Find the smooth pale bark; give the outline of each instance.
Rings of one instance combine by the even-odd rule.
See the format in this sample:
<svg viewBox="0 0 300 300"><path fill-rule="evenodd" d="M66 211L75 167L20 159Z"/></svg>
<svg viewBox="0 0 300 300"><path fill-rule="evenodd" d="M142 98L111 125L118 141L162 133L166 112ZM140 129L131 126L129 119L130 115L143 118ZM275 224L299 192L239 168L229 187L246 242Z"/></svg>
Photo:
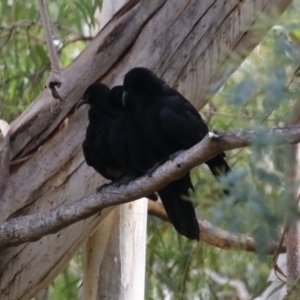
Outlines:
<svg viewBox="0 0 300 300"><path fill-rule="evenodd" d="M262 20L256 17L262 11L274 21L278 15L274 10L283 11L290 2L289 0L275 0L269 1L255 0L243 2L237 1L179 1L175 0L134 2L130 1L124 14L115 17L96 37L73 63L63 71L64 85L58 90L64 101L54 100L44 91L32 104L12 125L12 157L17 160L30 154L29 159L12 167L10 181L1 200L0 222L15 216L49 210L62 203L82 197L92 192L103 180L84 163L80 145L83 139L87 120L85 108L73 114L73 108L87 86L99 78L109 85L120 84L125 73L133 66L143 66L151 68L182 93L199 108L204 104L211 92L225 80L235 68L229 63L234 61L236 67L259 42L273 23L268 21L266 26L252 32L251 28L257 28L257 21L261 24ZM109 213L106 209L102 214L77 223L59 233L44 237L39 241L2 251L0 261L0 299L29 299L39 291L46 287L63 268L67 262ZM235 58L230 55L234 51Z"/></svg>
<svg viewBox="0 0 300 300"><path fill-rule="evenodd" d="M103 223L104 227L100 226L98 232L102 229L102 234L93 235L93 240L90 248L90 241L87 242L85 249L90 254L85 256L90 259L86 262L86 267L85 271L89 271L85 278L91 278L94 283L94 287L91 284L83 286L90 289L84 291L84 299L143 299L144 295L145 269L145 260L146 242L145 244L146 228L145 215L147 211L147 199L137 200L135 205L132 203L124 204L118 209L114 209L111 215Z"/></svg>
<svg viewBox="0 0 300 300"><path fill-rule="evenodd" d="M147 225L147 199L144 198L139 200L115 207L85 244L84 280L83 291L83 299L89 300L104 299L143 299L144 294L145 272Z"/></svg>
<svg viewBox="0 0 300 300"><path fill-rule="evenodd" d="M102 6L100 18L100 29L101 29L110 21L117 11L118 11L126 4L130 2L130 0L104 0L102 4Z"/></svg>

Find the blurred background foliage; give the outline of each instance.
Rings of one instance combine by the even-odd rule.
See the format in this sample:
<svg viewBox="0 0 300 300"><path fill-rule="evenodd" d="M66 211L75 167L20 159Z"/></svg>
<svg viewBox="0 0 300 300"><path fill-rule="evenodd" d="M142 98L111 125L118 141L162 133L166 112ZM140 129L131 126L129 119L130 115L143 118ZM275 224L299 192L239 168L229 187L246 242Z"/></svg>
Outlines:
<svg viewBox="0 0 300 300"><path fill-rule="evenodd" d="M30 0L25 2L20 0L0 0L0 100L0 118L4 118L9 121L15 119L30 103L39 94L46 79L50 66L46 45L38 8L38 1L34 0ZM59 0L57 1L47 1L52 30L55 42L60 58L61 65L65 67L83 50L87 42L91 40L99 24L94 16L101 6L103 0L85 1Z"/></svg>
<svg viewBox="0 0 300 300"><path fill-rule="evenodd" d="M192 196L198 215L231 232L249 234L257 240L259 247L259 254L218 249L202 243L193 243L178 235L170 225L154 217L149 217L148 230L146 292L145 299L238 299L236 289L229 284L229 280L238 280L254 299L267 287L267 278L271 269L271 257L264 255L264 247L268 241L278 239L287 215L295 211L285 172L294 162L286 146L272 147L272 141L265 138L264 127L283 127L290 122L295 104L299 96L299 81L295 72L300 63L300 0L296 0L263 40L232 75L204 108L200 111L211 129L226 129L244 128L257 130L256 140L251 148L234 150L227 153L227 160L235 171L222 181L222 185L230 184L234 186L232 195L225 197L222 193L220 183L216 183L205 164L192 171L196 191ZM11 122L21 113L40 92L47 77L50 66L39 15L37 1L0 0L0 118ZM97 32L99 25L99 10L102 4L101 0L82 1L60 0L48 3L52 29L61 64L64 68L75 58ZM63 273L56 278L49 288L35 298L54 300L80 299L82 283L83 255L82 249L72 260ZM220 283L220 278L225 279L225 283Z"/></svg>

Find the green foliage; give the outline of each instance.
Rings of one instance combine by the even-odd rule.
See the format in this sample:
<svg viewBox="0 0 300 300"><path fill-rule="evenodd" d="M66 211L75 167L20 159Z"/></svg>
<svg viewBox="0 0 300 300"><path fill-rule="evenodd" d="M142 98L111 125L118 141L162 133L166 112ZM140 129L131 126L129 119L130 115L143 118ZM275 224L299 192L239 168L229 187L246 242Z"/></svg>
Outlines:
<svg viewBox="0 0 300 300"><path fill-rule="evenodd" d="M19 115L42 90L48 74L50 66L43 30L41 24L38 8L38 1L25 1L18 0L14 1L0 1L0 111L0 118L4 118L8 121L11 121ZM63 67L67 66L78 54L85 46L87 41L91 39L93 29L97 27L94 16L96 10L103 1L88 1L84 2L80 1L62 0L48 3L49 14L51 21L51 26L60 58L60 61Z"/></svg>
<svg viewBox="0 0 300 300"><path fill-rule="evenodd" d="M71 300L82 299L81 294L81 290L83 273L83 252L81 249L75 256L64 271L60 274L50 286L49 289L48 299L64 300Z"/></svg>
<svg viewBox="0 0 300 300"><path fill-rule="evenodd" d="M217 183L206 167L202 166L193 170L193 179L196 191L192 196L192 200L197 206L197 214L210 221L215 225L236 234L247 234L255 238L258 245L258 255L243 252L220 250L202 243L198 245L178 236L173 228L151 217L149 224L147 279L146 299L225 299L225 291L233 294L228 299L236 299L236 290L228 284L217 284L209 272L213 271L228 281L238 279L244 283L250 295L257 296L268 286L267 278L271 269L271 257L264 255L268 242L278 240L285 219L298 218L292 192L286 177L286 170L296 164L287 146L272 146L274 141L266 136L266 128L287 126L293 113L292 109L299 96L299 85L291 82L295 71L299 65L300 48L298 39L300 28L297 17L299 13L299 0L295 6L286 12L261 43L232 75L201 113L208 122L210 128L223 130L239 128L253 129L256 133L255 140L251 148L239 149L226 153L227 159L235 171L226 178L222 178L222 184ZM233 186L233 193L229 196L224 196L220 188L223 184Z"/></svg>
<svg viewBox="0 0 300 300"><path fill-rule="evenodd" d="M226 153L228 161L235 171L217 184L205 165L192 170L195 192L191 197L197 207L198 215L210 221L215 225L236 234L249 234L255 238L259 247L259 254L218 249L203 243L190 242L176 233L172 226L153 217L149 217L148 230L146 290L145 299L225 299L225 292L231 293L231 299L236 298L236 290L228 284L219 284L213 279L215 274L229 280L237 279L244 283L246 288L251 295L259 295L267 286L267 278L271 268L271 258L263 253L268 242L278 238L286 216L290 219L298 217L291 193L291 187L285 176L286 169L294 165L292 156L286 146L272 147L273 141L266 138L265 128L285 126L289 121L293 112L291 109L299 98L299 84L292 80L294 72L300 63L300 26L298 18L300 9L300 0L296 0L261 43L225 83L201 113L212 129L228 129L243 128L256 130L256 139L251 148L234 150ZM30 0L25 2L20 0L8 1L0 0L0 118L11 121L19 115L41 91L49 70L49 60L39 15L37 1ZM77 56L96 31L98 25L94 16L102 1L58 0L47 3L50 15L52 29L61 64L65 67ZM80 252L70 263L64 272L50 285L48 300L80 299L82 274L82 253ZM225 198L221 190L222 185L233 186L233 193ZM212 92L217 89L217 84L211 87Z"/></svg>

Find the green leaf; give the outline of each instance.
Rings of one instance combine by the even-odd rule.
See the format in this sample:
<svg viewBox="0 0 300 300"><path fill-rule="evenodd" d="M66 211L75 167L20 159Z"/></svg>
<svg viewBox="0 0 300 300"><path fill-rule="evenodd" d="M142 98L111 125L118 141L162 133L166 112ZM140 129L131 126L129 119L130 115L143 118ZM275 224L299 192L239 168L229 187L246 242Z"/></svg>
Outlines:
<svg viewBox="0 0 300 300"><path fill-rule="evenodd" d="M175 283L169 278L165 276L161 273L157 272L159 273L156 273L156 275L159 280L162 284L164 284L174 292L174 293L178 293L179 291Z"/></svg>
<svg viewBox="0 0 300 300"><path fill-rule="evenodd" d="M256 83L250 78L246 78L234 87L234 89L232 90L228 99L228 102L233 105L236 105L241 106L248 102L256 91Z"/></svg>
<svg viewBox="0 0 300 300"><path fill-rule="evenodd" d="M45 63L49 62L49 59L47 54L44 48L40 45L37 45L36 44L35 49L40 59L42 64L47 64Z"/></svg>

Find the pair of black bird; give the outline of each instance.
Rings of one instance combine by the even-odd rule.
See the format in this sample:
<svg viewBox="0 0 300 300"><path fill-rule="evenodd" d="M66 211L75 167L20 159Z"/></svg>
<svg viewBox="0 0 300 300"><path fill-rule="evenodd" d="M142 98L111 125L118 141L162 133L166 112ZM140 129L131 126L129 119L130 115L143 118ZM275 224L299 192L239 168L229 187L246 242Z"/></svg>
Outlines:
<svg viewBox="0 0 300 300"><path fill-rule="evenodd" d="M89 122L83 147L86 163L107 179L116 181L126 176L141 176L158 163L165 161L172 155L179 151L187 149L201 141L208 132L208 128L195 108L179 93L171 88L151 71L145 68L134 68L125 75L123 86L116 86L110 90L105 84L95 83L89 86L85 92L82 100L78 101L77 108L84 104L90 104L89 117ZM187 199L189 195L188 189L193 189L189 172L184 177L171 183L158 192L169 218L177 231L188 238L199 240L199 226L192 202ZM222 154L221 154L206 162L216 179L220 175L231 171ZM150 199L156 200L156 195L149 195Z"/></svg>

